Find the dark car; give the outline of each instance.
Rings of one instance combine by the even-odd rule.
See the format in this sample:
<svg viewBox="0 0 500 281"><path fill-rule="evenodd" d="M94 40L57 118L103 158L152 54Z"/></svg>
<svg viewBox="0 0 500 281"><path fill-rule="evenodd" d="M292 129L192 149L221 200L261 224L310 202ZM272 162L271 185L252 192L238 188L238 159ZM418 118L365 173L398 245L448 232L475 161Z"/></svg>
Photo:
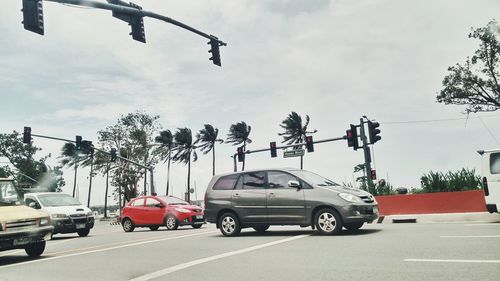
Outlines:
<svg viewBox="0 0 500 281"><path fill-rule="evenodd" d="M308 171L295 169L271 169L240 172L214 176L209 184L205 196L205 217L208 222L215 223L224 236L237 236L243 227L251 227L260 232L266 231L272 225L299 225L303 227L311 226L323 234L338 234L344 227L349 230L357 230L366 222L371 222L378 218L378 204L370 193L357 189L341 186L328 179Z"/></svg>
<svg viewBox="0 0 500 281"><path fill-rule="evenodd" d="M123 208L122 213L121 220L124 231L129 232L133 231L137 227L148 227L152 230L157 230L161 226L166 226L168 230L175 230L180 226L189 225L195 228L200 228L204 222L204 212L202 208L195 205L191 205L187 202L178 198L170 196L141 196L132 200Z"/></svg>

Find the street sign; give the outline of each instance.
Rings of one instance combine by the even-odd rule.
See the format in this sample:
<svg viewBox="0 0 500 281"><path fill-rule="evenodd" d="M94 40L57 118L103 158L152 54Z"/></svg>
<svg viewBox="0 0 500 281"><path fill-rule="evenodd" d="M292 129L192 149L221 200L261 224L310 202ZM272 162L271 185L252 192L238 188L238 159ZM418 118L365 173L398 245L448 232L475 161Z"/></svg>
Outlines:
<svg viewBox="0 0 500 281"><path fill-rule="evenodd" d="M283 157L285 158L294 157L303 156L305 151L303 150L305 149L296 149L294 150L284 151Z"/></svg>

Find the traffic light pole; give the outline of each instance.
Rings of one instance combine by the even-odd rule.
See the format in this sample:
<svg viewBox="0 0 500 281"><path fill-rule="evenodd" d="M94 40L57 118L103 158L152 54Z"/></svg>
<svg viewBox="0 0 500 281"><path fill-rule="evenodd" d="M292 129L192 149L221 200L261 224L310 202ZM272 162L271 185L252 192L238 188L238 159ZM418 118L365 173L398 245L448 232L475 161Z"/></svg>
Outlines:
<svg viewBox="0 0 500 281"><path fill-rule="evenodd" d="M133 164L146 169L150 171L151 176L150 181L151 179L151 194L155 193L153 175L154 167L150 166L150 167L146 166L132 160L116 155L117 158L122 160ZM33 134L31 134L32 137L36 137L55 140L73 143L77 143L75 142L77 141L60 138L41 135ZM107 154L111 156L111 153L109 152L92 146L94 150Z"/></svg>
<svg viewBox="0 0 500 281"><path fill-rule="evenodd" d="M115 12L128 14L135 15L141 17L149 17L153 18L169 23L187 30L206 38L210 40L214 40L218 42L220 46L226 46L227 44L213 36L196 29L185 24L168 17L148 11L142 10L127 6L120 5L89 0L45 0L43 1L54 2L78 6L82 6L106 10L110 10ZM129 4L124 2L122 3Z"/></svg>
<svg viewBox="0 0 500 281"><path fill-rule="evenodd" d="M368 184L367 188L374 184L373 183L371 179L371 160L370 149L368 145L368 142L364 126L364 120L362 117L360 120L360 136L363 143L363 147L365 163L364 167L366 172L365 171L366 177L365 175L366 183Z"/></svg>

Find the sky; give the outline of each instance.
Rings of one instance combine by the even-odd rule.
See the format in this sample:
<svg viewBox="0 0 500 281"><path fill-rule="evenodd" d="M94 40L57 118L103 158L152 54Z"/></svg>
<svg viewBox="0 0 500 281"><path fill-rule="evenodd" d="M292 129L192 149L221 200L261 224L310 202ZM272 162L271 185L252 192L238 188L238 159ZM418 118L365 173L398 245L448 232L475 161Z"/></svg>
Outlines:
<svg viewBox="0 0 500 281"><path fill-rule="evenodd" d="M268 147L271 141L282 142L280 123L291 111L310 116L310 129L317 129L314 140L342 137L351 124L358 124L362 115L380 122L382 140L374 145L374 164L378 177L386 179L395 187L420 187L420 176L430 171L445 171L467 168L481 169L481 159L476 150L500 147L500 112L464 115L465 107L436 103L436 96L449 66L464 62L478 46L478 42L467 37L471 29L484 26L492 19L499 20L500 0L442 0L426 1L404 0L308 0L170 1L137 0L143 9L167 16L218 37L227 44L221 51L222 68L212 64L206 39L183 29L151 18L144 18L146 44L132 40L128 24L112 17L109 11L73 7L52 2L43 2L45 29L44 37L25 30L22 25L21 0L4 0L2 4L0 23L0 92L1 102L0 133L21 132L24 126L30 126L33 133L71 139L78 135L97 142L97 131L115 123L120 116L139 110L159 115L162 127L172 131L185 126L196 132L208 123L220 129L220 137L225 138L231 124L244 121L252 127L250 150ZM341 183L353 183L353 166L363 162L363 153L347 147L346 140L315 145L315 151L305 155L303 167ZM200 155L200 159L192 165L192 186L196 186L196 197L201 199L212 175L211 155ZM247 156L246 168L300 167L299 158L273 158L266 152ZM224 143L217 147L217 173L232 172L232 156L237 147ZM170 172L173 194L180 197L186 186L187 167L176 163ZM33 143L43 149L40 154L52 154L48 164L57 165L62 142L35 138ZM91 205L104 203L104 179L99 176L93 182ZM87 202L88 169L80 169L78 183L80 201ZM166 185L166 165L160 164L156 167L155 184L159 193L163 193ZM65 168L65 193L72 193L73 170Z"/></svg>

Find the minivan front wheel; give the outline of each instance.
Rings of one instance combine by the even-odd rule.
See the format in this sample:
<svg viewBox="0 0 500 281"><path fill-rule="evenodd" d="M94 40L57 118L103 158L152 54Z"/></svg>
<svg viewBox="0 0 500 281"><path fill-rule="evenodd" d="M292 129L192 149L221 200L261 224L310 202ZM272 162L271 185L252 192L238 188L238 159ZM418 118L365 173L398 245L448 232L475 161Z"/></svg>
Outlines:
<svg viewBox="0 0 500 281"><path fill-rule="evenodd" d="M221 232L224 236L236 236L240 233L241 229L241 226L239 222L237 216L232 213L225 213L220 217L219 221L219 225Z"/></svg>
<svg viewBox="0 0 500 281"><path fill-rule="evenodd" d="M334 210L330 209L321 209L316 213L315 218L315 223L316 227L321 234L325 234L329 235L338 234L342 228L342 224L340 216Z"/></svg>

